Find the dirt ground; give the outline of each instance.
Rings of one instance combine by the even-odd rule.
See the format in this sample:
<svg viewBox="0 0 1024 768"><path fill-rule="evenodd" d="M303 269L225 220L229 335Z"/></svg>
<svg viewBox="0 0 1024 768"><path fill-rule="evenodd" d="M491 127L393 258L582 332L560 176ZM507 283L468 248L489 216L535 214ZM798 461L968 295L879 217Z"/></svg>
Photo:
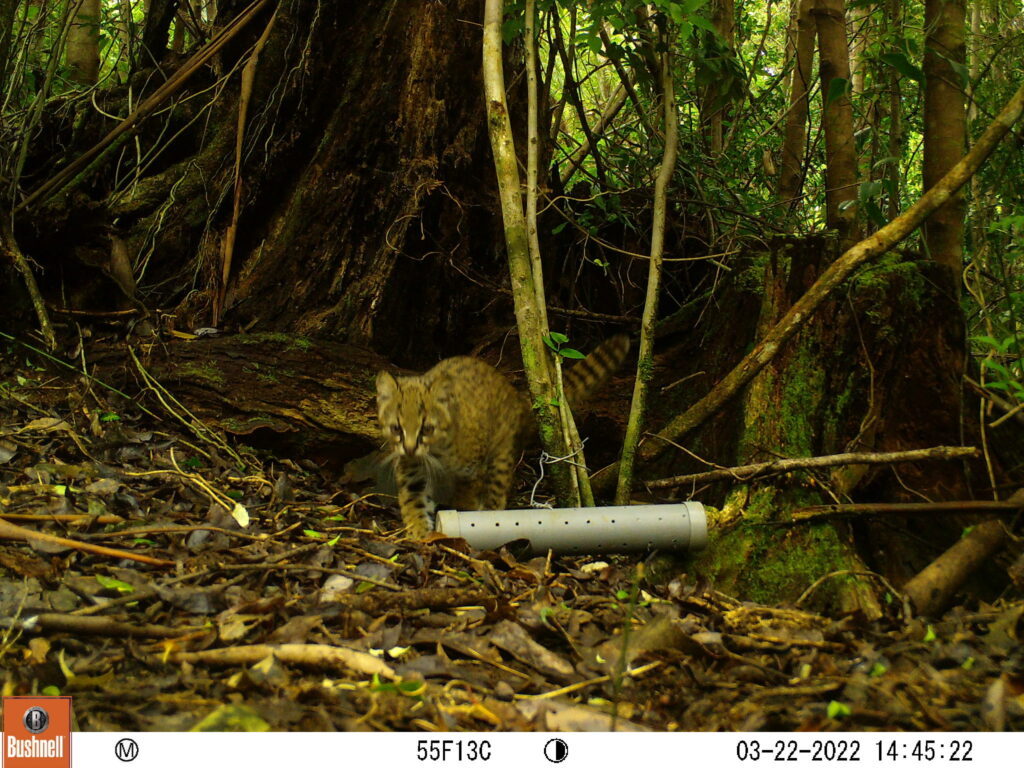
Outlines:
<svg viewBox="0 0 1024 768"><path fill-rule="evenodd" d="M935 622L913 617L898 596L892 596L887 617L871 623L858 616L821 616L785 606L758 605L718 593L684 574L669 577L652 561L634 557L519 557L512 551L479 552L452 538L413 543L400 537L392 500L337 487L337 477L310 463L250 450L206 430L148 412L88 380L60 378L19 353L7 356L0 377L0 660L4 695L69 694L81 730L914 730L1024 730L1024 603L1018 591L991 605L968 599Z"/></svg>

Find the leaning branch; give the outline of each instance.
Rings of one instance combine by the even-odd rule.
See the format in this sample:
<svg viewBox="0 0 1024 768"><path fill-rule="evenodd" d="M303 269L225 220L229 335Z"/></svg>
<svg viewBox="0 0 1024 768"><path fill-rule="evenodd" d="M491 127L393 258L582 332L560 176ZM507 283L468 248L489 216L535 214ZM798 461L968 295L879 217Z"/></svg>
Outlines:
<svg viewBox="0 0 1024 768"><path fill-rule="evenodd" d="M939 446L934 448L893 452L875 452L849 453L803 458L783 459L666 478L645 483L648 488L673 488L685 485L726 480L745 482L764 475L781 473L796 470L851 465L865 465L890 464L931 460L953 460L979 456L979 450L973 447Z"/></svg>
<svg viewBox="0 0 1024 768"><path fill-rule="evenodd" d="M53 352L56 348L56 340L52 324L43 298L28 261L18 246L9 217L5 215L0 215L0 254L10 260L21 275L33 306L39 325L40 332L49 351Z"/></svg>
<svg viewBox="0 0 1024 768"><path fill-rule="evenodd" d="M797 509L792 512L792 522L840 516L847 517L862 515L893 514L931 514L948 513L952 514L975 513L991 513L995 514L1016 512L1024 508L1024 498L1016 496L1006 501L974 500L934 502L856 503L809 506Z"/></svg>
<svg viewBox="0 0 1024 768"><path fill-rule="evenodd" d="M60 192L94 161L106 152L111 145L126 138L132 129L156 110L165 100L178 91L193 74L198 71L250 22L270 0L256 0L223 28L203 47L101 140L71 163L37 188L15 208L16 212L35 204L43 202Z"/></svg>
<svg viewBox="0 0 1024 768"><path fill-rule="evenodd" d="M676 441L702 424L734 396L772 360L782 347L807 321L828 297L865 263L885 253L910 234L933 212L953 196L977 171L1024 111L1024 85L1022 85L965 156L906 212L872 235L853 246L825 270L808 290L740 363L706 395L682 414L671 420L657 435L663 439L647 441L641 448L640 454L643 461L649 461L662 453L671 441Z"/></svg>

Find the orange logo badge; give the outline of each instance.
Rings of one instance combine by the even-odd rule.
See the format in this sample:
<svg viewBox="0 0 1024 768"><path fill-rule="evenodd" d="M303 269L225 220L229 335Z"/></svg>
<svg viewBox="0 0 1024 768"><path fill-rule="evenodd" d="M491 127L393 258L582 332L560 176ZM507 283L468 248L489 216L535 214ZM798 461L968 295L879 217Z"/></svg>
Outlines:
<svg viewBox="0 0 1024 768"><path fill-rule="evenodd" d="M71 768L70 736L71 732L71 697L4 697L3 702L3 768Z"/></svg>

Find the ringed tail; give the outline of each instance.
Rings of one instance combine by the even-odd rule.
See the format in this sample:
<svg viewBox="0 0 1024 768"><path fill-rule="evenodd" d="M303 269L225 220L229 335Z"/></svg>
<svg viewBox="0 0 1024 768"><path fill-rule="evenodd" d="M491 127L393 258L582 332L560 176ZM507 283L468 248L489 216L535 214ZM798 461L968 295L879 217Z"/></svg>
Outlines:
<svg viewBox="0 0 1024 768"><path fill-rule="evenodd" d="M563 384L569 404L578 404L587 399L614 374L623 362L630 349L630 341L628 335L620 334L608 339L601 343L585 358L563 372Z"/></svg>

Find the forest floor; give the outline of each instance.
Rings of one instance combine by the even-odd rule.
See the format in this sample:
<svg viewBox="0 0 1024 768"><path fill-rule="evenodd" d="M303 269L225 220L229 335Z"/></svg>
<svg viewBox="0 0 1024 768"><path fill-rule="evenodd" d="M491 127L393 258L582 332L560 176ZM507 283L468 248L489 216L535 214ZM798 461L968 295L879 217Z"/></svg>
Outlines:
<svg viewBox="0 0 1024 768"><path fill-rule="evenodd" d="M660 579L637 557L517 557L509 552L479 552L452 538L416 543L401 539L391 499L352 494L312 465L240 449L147 413L93 384L64 380L10 355L0 371L0 664L4 695L71 694L81 730L861 730L1024 730L1024 601L957 607L935 622L914 618L895 600L886 618L834 617L738 601L681 576Z"/></svg>

